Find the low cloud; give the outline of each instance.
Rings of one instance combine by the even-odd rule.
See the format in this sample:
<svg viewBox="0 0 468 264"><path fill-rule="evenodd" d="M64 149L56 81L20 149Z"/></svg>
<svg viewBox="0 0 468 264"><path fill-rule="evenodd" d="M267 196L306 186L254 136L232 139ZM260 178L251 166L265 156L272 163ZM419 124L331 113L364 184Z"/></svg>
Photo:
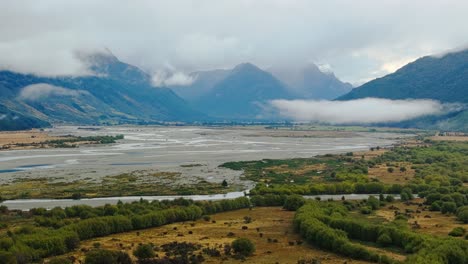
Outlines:
<svg viewBox="0 0 468 264"><path fill-rule="evenodd" d="M71 96L73 97L88 93L86 91L80 90L74 90L68 89L61 87L43 83L37 83L39 84L34 84L26 86L22 89L19 95L19 99L28 100L34 101L43 99L47 97L54 96Z"/></svg>
<svg viewBox="0 0 468 264"><path fill-rule="evenodd" d="M403 121L427 115L435 115L455 110L461 106L451 105L445 105L433 100L395 100L372 98L365 98L356 100L344 101L327 101L289 100L274 100L269 103L279 112L282 117L290 118L296 121L308 121L335 124L366 124Z"/></svg>
<svg viewBox="0 0 468 264"><path fill-rule="evenodd" d="M1 114L0 116L0 120L2 120L6 118L8 116L5 114Z"/></svg>
<svg viewBox="0 0 468 264"><path fill-rule="evenodd" d="M157 87L170 86L188 86L192 84L196 79L196 76L194 76L188 75L182 72L181 72L159 71L152 75L152 84Z"/></svg>

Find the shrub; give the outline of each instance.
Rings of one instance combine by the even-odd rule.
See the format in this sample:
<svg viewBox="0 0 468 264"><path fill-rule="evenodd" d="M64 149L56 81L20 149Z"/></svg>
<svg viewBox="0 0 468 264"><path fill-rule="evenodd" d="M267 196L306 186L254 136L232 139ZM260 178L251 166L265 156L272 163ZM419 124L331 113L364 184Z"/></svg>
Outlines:
<svg viewBox="0 0 468 264"><path fill-rule="evenodd" d="M96 249L86 253L85 258L85 264L130 264L132 263L130 258L127 253L123 252L115 251L100 249Z"/></svg>
<svg viewBox="0 0 468 264"><path fill-rule="evenodd" d="M466 224L468 223L468 206L463 206L459 208L458 208L457 212L456 216L457 215L458 220L459 220Z"/></svg>
<svg viewBox="0 0 468 264"><path fill-rule="evenodd" d="M249 239L245 238L239 238L235 240L234 240L231 245L234 252L242 256L248 256L252 255L255 251L255 245Z"/></svg>
<svg viewBox="0 0 468 264"><path fill-rule="evenodd" d="M449 234L450 236L459 237L463 236L465 234L466 230L462 227L455 227Z"/></svg>
<svg viewBox="0 0 468 264"><path fill-rule="evenodd" d="M378 238L376 242L380 245L383 246L388 246L392 244L392 240L390 236L386 233L382 233Z"/></svg>
<svg viewBox="0 0 468 264"><path fill-rule="evenodd" d="M72 260L68 258L64 257L57 257L50 259L48 263L49 264L73 264Z"/></svg>
<svg viewBox="0 0 468 264"><path fill-rule="evenodd" d="M393 198L395 197L391 195L387 195L385 199L387 202L393 202L395 198Z"/></svg>
<svg viewBox="0 0 468 264"><path fill-rule="evenodd" d="M283 208L289 211L295 211L305 204L305 198L299 195L291 195L287 197L285 202Z"/></svg>
<svg viewBox="0 0 468 264"><path fill-rule="evenodd" d="M139 245L133 252L133 255L139 259L144 259L153 258L155 255L153 248L150 244L141 244L143 245Z"/></svg>
<svg viewBox="0 0 468 264"><path fill-rule="evenodd" d="M455 203L453 202L443 202L441 208L441 212L445 214L446 213L455 213L455 212L457 208Z"/></svg>
<svg viewBox="0 0 468 264"><path fill-rule="evenodd" d="M360 208L361 213L364 214L369 214L373 211L372 210L371 208L367 206L364 206Z"/></svg>

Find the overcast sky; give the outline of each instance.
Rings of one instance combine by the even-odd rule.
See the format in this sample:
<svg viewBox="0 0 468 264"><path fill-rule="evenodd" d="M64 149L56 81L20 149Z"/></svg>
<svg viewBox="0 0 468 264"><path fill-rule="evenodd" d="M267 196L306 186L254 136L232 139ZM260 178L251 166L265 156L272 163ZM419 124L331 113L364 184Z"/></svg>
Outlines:
<svg viewBox="0 0 468 264"><path fill-rule="evenodd" d="M45 75L87 74L86 68L74 55L76 51L90 51L108 48L122 60L139 66L152 73L166 66L185 72L203 69L224 68L248 61L261 67L301 65L310 62L329 66L340 79L356 84L389 73L420 56L442 52L449 49L466 47L468 43L468 1L464 0L380 0L329 0L325 1L299 0L259 0L255 1L239 0L149 1L87 0L65 1L42 1L2 0L0 4L0 68Z"/></svg>

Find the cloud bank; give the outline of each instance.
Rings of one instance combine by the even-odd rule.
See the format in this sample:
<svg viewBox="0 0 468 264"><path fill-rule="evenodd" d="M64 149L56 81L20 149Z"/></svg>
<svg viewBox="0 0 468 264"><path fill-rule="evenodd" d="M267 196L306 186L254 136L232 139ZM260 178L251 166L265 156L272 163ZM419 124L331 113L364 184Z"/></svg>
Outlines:
<svg viewBox="0 0 468 264"><path fill-rule="evenodd" d="M158 71L154 74L152 76L152 84L156 87L177 86L188 86L192 84L196 79L196 76L192 76L179 71L173 72L166 71L162 70L163 71Z"/></svg>
<svg viewBox="0 0 468 264"><path fill-rule="evenodd" d="M299 100L274 100L269 103L278 111L281 116L295 120L304 122L308 121L335 124L366 124L392 122L397 122L411 119L427 115L441 114L449 110L445 105L433 100L394 100L374 98L365 98L356 100L344 101L322 101Z"/></svg>
<svg viewBox="0 0 468 264"><path fill-rule="evenodd" d="M74 90L68 89L61 87L43 83L35 84L26 86L21 90L18 97L23 100L37 101L51 96L73 96L71 97L82 95L88 92L81 90Z"/></svg>
<svg viewBox="0 0 468 264"><path fill-rule="evenodd" d="M140 67L149 72L154 72L168 62L183 72L221 68L230 68L241 62L249 61L263 68L274 66L288 67L309 62L329 64L340 79L354 83L358 81L381 76L395 69L402 59L406 61L466 44L468 33L468 1L454 0L441 0L386 1L364 0L347 1L339 0L318 1L302 0L247 0L239 1L217 0L143 0L139 1L91 0L70 1L56 0L26 0L22 1L0 1L0 68L42 75L79 75L87 73L86 67L73 53L83 49L108 48L123 61Z"/></svg>

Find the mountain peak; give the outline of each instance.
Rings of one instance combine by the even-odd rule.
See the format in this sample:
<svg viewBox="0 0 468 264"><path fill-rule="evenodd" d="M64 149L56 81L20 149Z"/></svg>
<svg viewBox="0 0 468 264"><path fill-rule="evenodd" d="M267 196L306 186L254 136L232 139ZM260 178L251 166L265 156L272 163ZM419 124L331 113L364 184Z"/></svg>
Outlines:
<svg viewBox="0 0 468 264"><path fill-rule="evenodd" d="M243 63L242 63L235 66L233 70L234 72L239 71L256 71L261 70L261 69L257 67L257 66L251 63L247 62Z"/></svg>

